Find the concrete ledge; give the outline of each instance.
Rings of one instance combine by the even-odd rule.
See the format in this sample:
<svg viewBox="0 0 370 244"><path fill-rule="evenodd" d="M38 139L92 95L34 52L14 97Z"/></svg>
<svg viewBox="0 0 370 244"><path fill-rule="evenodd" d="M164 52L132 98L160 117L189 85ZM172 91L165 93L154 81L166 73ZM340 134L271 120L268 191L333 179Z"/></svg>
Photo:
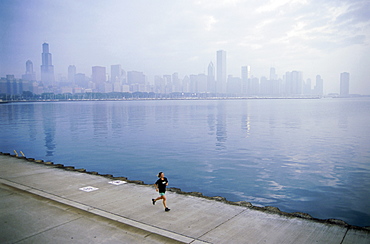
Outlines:
<svg viewBox="0 0 370 244"><path fill-rule="evenodd" d="M299 218L306 219L322 223L326 223L338 225L354 229L359 229L370 230L370 226L362 227L350 225L344 221L339 219L320 219L312 217L310 214L306 213L296 212L290 213L282 211L278 207L268 206L263 207L255 206L249 202L241 201L235 202L229 201L225 198L220 196L214 196L212 197L203 195L201 192L185 192L178 188L173 187L169 187L168 191L177 193L178 194L193 196L201 198L223 202L231 205L235 205L244 207L259 211L266 212L292 218ZM120 176L121 177L115 177L111 174L101 174L94 171L90 172L85 169L77 169L73 166L66 166L62 164L55 164L49 161L45 162L42 160L36 160L33 158L22 157L18 157L9 153L0 152L0 155L14 157L39 164L44 164L44 165L63 169L69 171L73 171L95 175L98 175L110 179L127 181L125 182L141 185L149 185L140 180L129 180L128 178Z"/></svg>
<svg viewBox="0 0 370 244"><path fill-rule="evenodd" d="M343 221L331 219L327 220L314 219L310 215L303 213L284 213L274 206L259 207L247 202L230 202L222 197L208 197L198 192L183 192L178 188L170 188L168 193L169 201L173 208L169 213L165 212L162 205L152 206L151 197L155 192L153 188L141 181L130 181L123 177L115 177L111 175L80 171L71 166L55 165L51 162L38 161L25 158L11 157L7 156L0 156L0 183L39 197L53 202L62 204L72 211L77 210L94 215L124 226L152 236L178 242L187 243L288 243L349 243L368 244L370 239L370 231L362 227L350 226ZM111 184L111 179L122 180L133 184L123 184L117 185ZM83 191L88 186L97 190L91 191Z"/></svg>

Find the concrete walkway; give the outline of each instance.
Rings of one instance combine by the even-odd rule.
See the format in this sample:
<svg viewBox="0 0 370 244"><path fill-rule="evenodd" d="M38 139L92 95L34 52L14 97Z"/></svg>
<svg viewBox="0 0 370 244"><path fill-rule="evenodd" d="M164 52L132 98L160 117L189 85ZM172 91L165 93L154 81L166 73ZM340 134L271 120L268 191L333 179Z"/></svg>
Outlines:
<svg viewBox="0 0 370 244"><path fill-rule="evenodd" d="M154 187L114 181L105 177L61 169L51 166L47 166L8 156L0 155L0 243L148 243L257 243L324 243L347 244L351 243L366 244L370 243L370 231L298 218L292 218L276 214L268 213L217 201L169 192L167 193L170 212L165 212L160 201L154 207L150 199L157 196Z"/></svg>

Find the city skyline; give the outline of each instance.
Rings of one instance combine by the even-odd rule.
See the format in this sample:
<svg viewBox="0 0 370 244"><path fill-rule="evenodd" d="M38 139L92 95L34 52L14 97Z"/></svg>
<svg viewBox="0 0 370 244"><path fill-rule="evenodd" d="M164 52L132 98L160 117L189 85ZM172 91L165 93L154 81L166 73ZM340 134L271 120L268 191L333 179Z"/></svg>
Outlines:
<svg viewBox="0 0 370 244"><path fill-rule="evenodd" d="M17 82L21 80L26 81L32 81L41 82L34 86L40 86L36 90L40 93L42 89L46 92L56 92L64 85L61 93L99 92L103 93L116 92L155 92L159 93L184 92L223 94L258 95L316 95L337 94L332 92L325 93L323 80L320 75L316 75L316 81L313 85L310 78L304 80L302 71L287 71L280 78L276 71L275 67L270 67L270 74L268 79L266 76L256 77L251 76L250 66L242 66L241 69L240 77L227 74L226 63L227 65L226 50L220 50L216 51L216 72L212 60L209 64L207 74L203 73L197 74L185 74L183 79L179 79L178 72L174 72L172 76L176 75L178 82L187 82L186 78L191 77L187 89L183 88L179 89L167 88L159 89L157 84L157 78L163 76L165 86L171 85L181 87L173 82L171 75L155 75L153 82L148 81L148 77L142 72L138 71L128 71L126 77L126 72L120 64L110 65L110 71L104 66L91 66L91 76L82 73L78 73L75 65L68 65L67 77L59 74L59 80L55 80L54 67L52 64L52 55L49 51L49 43L43 43L41 57L42 62L41 69L41 78L37 79L36 74L33 69L33 63L30 59L26 61L26 70L19 80L14 74L5 75ZM340 90L338 94L342 96L347 96L355 93L350 93L350 81L348 72L342 72L340 75ZM141 84L135 88L128 86L124 88L117 86L117 82L120 86L124 85ZM23 84L21 88L28 92L27 85ZM343 75L346 75L345 81L343 81ZM132 81L140 79L137 83ZM268 84L270 81L276 84ZM198 82L200 87L204 88L198 89ZM93 83L88 85L89 80ZM2 76L2 81L6 78ZM40 89L41 84L44 88ZM138 78L138 75L143 77Z"/></svg>
<svg viewBox="0 0 370 244"><path fill-rule="evenodd" d="M287 71L280 79L274 67L270 67L270 74L269 78L263 76L259 78L250 75L250 66L241 66L241 78L231 75L227 75L227 59L225 50L218 50L216 53L216 78L213 62L209 62L207 74L202 73L197 75L193 74L187 75L181 80L176 72L171 75L158 75L154 77L154 83L149 82L146 75L142 72L138 71L125 71L120 64L110 65L110 77L106 67L100 66L93 66L91 69L91 78L82 73L78 73L75 65L68 65L68 78L60 75L58 80L55 80L54 73L54 67L52 64L52 55L49 51L49 43L43 43L41 57L42 61L41 70L41 80L37 80L33 68L33 64L31 60L27 60L26 65L26 72L22 75L22 79L18 79L13 75L7 75L0 79L0 94L20 95L24 92L31 92L35 94L49 93L62 94L97 93L128 92L140 92L164 94L177 93L189 93L208 94L212 96L273 96L280 97L321 96L326 95L323 88L324 84L323 80L320 75L316 75L316 80L313 87L311 79L304 80L302 71ZM350 81L348 72L344 72L340 74L340 96L344 97L353 95L350 91Z"/></svg>
<svg viewBox="0 0 370 244"><path fill-rule="evenodd" d="M324 82L324 93L339 93L340 89L339 74L345 72L351 73L350 93L370 94L368 83L370 59L369 38L370 19L366 12L369 7L368 1L346 1L336 2L306 1L222 1L217 3L210 1L163 2L137 1L133 3L108 0L104 3L96 1L66 1L61 4L41 1L19 2L5 0L0 3L1 33L3 37L0 52L0 76L4 77L10 73L18 77L25 73L24 63L28 60L32 61L36 75L40 77L39 68L42 64L39 54L39 43L49 43L52 47L54 71L56 77L62 75L67 77L67 66L74 65L78 72L91 76L91 66L109 67L119 63L125 71L134 70L144 72L154 83L155 76L177 73L181 77L192 74L206 74L210 61L216 67L215 50L227 50L227 75L241 77L241 67L249 66L251 77L269 77L270 67L275 67L275 74L281 77L288 71L303 71L303 79L310 79L314 85L316 75L320 75Z"/></svg>

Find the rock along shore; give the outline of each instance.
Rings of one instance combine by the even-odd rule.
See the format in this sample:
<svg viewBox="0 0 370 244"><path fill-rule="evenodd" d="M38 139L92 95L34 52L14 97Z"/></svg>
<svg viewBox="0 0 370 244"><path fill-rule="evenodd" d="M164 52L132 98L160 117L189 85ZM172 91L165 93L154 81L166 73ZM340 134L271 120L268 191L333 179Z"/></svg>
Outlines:
<svg viewBox="0 0 370 244"><path fill-rule="evenodd" d="M179 194L186 195L222 202L230 205L234 205L248 208L254 210L275 214L291 218L300 218L322 223L332 224L341 226L353 229L366 230L370 230L370 226L362 227L350 225L344 221L339 219L319 219L313 217L307 213L297 212L290 213L281 211L279 208L271 206L259 207L261 206L254 206L252 203L244 201L232 202L234 201L229 201L225 198L220 196L214 196L212 197L203 195L201 192L185 192L178 188L170 187L166 190ZM28 158L23 156L15 155L8 153L0 152L0 154L5 156L14 157L39 164L62 169L69 171L74 171L88 174L101 176L113 180L119 180L134 184L150 186L142 181L138 180L130 180L126 177L116 177L111 174L101 174L97 172L93 171L88 171L82 168L77 169L73 166L66 166L62 164L54 164L53 162L34 159L35 158Z"/></svg>
<svg viewBox="0 0 370 244"><path fill-rule="evenodd" d="M144 241L135 241L142 243L190 243L194 244L205 243L264 243L309 244L314 243L337 244L370 244L370 229L349 225L341 220L319 220L302 213L285 213L274 207L257 207L245 202L230 202L221 197L209 197L197 192L183 192L179 189L171 188L166 194L171 211L166 213L160 201L153 206L151 198L158 196L153 187L141 181L132 181L124 177L115 177L109 174L101 175L97 172L90 172L70 166L7 154L0 156L0 196L0 229L5 230L0 233L0 243L9 243L29 242L38 243L65 243L76 237L72 242L87 243L126 243L120 236L133 237ZM28 198L34 200L30 207ZM12 204L13 199L19 200Z"/></svg>

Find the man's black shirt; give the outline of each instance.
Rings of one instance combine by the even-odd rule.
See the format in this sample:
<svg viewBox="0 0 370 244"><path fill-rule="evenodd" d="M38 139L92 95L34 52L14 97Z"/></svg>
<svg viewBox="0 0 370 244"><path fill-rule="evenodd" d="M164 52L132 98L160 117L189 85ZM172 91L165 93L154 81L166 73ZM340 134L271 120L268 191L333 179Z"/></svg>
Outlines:
<svg viewBox="0 0 370 244"><path fill-rule="evenodd" d="M168 182L167 178L165 176L163 180L161 178L157 180L155 184L158 186L160 194L161 193L165 193L166 191L166 185Z"/></svg>

